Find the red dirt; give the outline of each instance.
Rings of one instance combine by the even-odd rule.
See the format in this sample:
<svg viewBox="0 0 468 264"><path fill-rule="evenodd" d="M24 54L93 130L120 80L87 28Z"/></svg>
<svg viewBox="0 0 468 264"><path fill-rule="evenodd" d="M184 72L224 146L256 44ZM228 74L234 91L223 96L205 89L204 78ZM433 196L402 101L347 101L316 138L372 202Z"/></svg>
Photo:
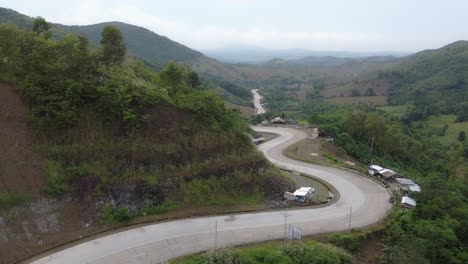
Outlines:
<svg viewBox="0 0 468 264"><path fill-rule="evenodd" d="M44 184L44 178L42 174L43 168L43 161L34 148L35 148L37 141L33 132L27 123L27 109L24 103L16 92L13 86L0 83L0 174L1 178L0 185L0 193L11 190L26 194L35 196L39 194Z"/></svg>

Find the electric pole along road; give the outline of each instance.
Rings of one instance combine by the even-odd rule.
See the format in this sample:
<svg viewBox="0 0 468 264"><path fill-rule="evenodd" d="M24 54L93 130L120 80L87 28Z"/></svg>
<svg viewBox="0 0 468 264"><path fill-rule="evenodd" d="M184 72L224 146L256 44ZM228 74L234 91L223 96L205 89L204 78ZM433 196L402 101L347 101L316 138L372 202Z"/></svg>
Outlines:
<svg viewBox="0 0 468 264"><path fill-rule="evenodd" d="M178 257L212 249L215 245L219 247L230 246L283 238L285 217L282 211L264 212L182 219L140 227L112 234L79 244L36 260L31 263L37 264L42 263L71 264L76 263L99 264L139 264L160 263ZM294 129L286 128L254 127L256 131L275 133L280 136L259 146L259 148L271 162L280 167L306 174L312 175L333 185L340 194L339 201L329 206L316 209L291 209L287 211L288 217L288 223L303 229L303 235L310 235L329 232L348 230L351 221L351 228L358 228L373 224L385 217L387 212L391 207L388 201L390 196L385 188L370 179L349 171L296 161L282 155L282 151L288 146L306 137L306 133Z"/></svg>

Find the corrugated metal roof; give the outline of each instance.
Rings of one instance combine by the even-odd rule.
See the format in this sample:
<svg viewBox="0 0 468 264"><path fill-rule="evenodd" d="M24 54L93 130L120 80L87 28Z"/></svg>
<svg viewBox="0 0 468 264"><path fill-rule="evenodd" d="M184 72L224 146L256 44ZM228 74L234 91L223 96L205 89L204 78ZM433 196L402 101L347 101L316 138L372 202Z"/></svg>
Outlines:
<svg viewBox="0 0 468 264"><path fill-rule="evenodd" d="M402 200L402 204L404 204L409 205L415 207L416 205L416 201L413 199L409 197L405 196L403 196Z"/></svg>
<svg viewBox="0 0 468 264"><path fill-rule="evenodd" d="M305 196L309 194L310 194L315 191L314 188L310 187L301 187L300 189L296 190L293 194L296 196Z"/></svg>

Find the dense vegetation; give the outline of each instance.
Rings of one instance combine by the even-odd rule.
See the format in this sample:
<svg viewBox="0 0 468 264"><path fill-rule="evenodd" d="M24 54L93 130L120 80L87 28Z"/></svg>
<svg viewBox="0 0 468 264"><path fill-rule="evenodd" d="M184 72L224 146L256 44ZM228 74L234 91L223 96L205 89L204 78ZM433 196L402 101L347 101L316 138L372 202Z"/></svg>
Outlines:
<svg viewBox="0 0 468 264"><path fill-rule="evenodd" d="M457 127L462 130L465 123L452 123L464 121L467 111L465 107L468 89L465 84L468 62L466 42L458 42L439 50L423 52L407 59L407 62L389 71L380 73L380 77L391 80L389 101L394 106L378 107L365 105L355 106L335 106L322 103L320 98L313 98L304 104L304 114L311 123L319 124L321 135L335 138L334 144L343 152L355 157L364 164L374 163L395 169L404 176L417 180L422 186L422 192L415 195L418 205L414 210L404 211L397 210L391 218L386 227L385 249L383 261L389 263L467 263L468 186L467 177L468 143L464 137L465 130L453 131L447 137L448 129Z"/></svg>
<svg viewBox="0 0 468 264"><path fill-rule="evenodd" d="M191 67L195 71L201 75L201 79L208 89L218 92L226 100L233 103L243 105L248 105L251 97L248 89L242 86L238 86L233 88L232 83L239 75L229 66L209 58L198 52L169 39L144 28L119 22L106 22L92 25L80 26L69 26L58 24L50 24L51 27L49 31L53 39L61 39L71 33L87 38L93 47L98 46L101 40L101 32L108 26L116 28L122 33L123 38L123 42L130 55L141 59L146 66L153 70L159 71L170 61L183 64L187 67ZM22 29L33 29L33 18L21 14L13 10L0 7L0 23L8 23L13 24ZM220 81L211 81L214 76Z"/></svg>
<svg viewBox="0 0 468 264"><path fill-rule="evenodd" d="M261 91L265 96L270 113L252 119L257 123L274 115L292 116L299 120L307 120L309 124L317 124L323 137L332 137L339 153L354 157L364 165L359 169L366 170L365 166L372 163L391 168L405 177L411 178L422 185L422 192L414 196L418 203L415 210L406 211L397 209L390 219L386 227L386 236L383 242L386 246L382 260L386 263L467 263L468 183L468 142L466 138L468 127L466 116L468 112L467 103L468 88L466 84L468 69L468 43L462 40L437 50L425 51L403 59L401 64L389 70L381 71L369 75L367 81L357 81L353 80L344 83L342 88L356 96L361 95L364 86L367 96L376 95L378 83L388 83L388 106L379 107L372 104L336 105L325 102L325 95L330 87L325 87L320 79L316 79L310 90L300 89L292 82L271 84L268 88ZM306 91L302 101L294 96L299 90Z"/></svg>
<svg viewBox="0 0 468 264"><path fill-rule="evenodd" d="M39 18L34 21L33 30L21 30L9 25L0 25L0 79L16 83L29 106L30 120L42 138L41 153L47 160L44 173L47 183L44 191L51 196L60 196L69 193L77 194L85 200L100 199L104 201L103 213L105 222L121 221L138 214L157 213L183 206L221 205L243 203L259 203L271 189L271 181L288 184L265 160L254 148L247 135L250 131L248 125L237 110L227 108L221 98L205 90L200 84L197 74L171 62L157 74L146 68L142 62L126 58L122 33L114 27L105 27L102 34L101 45L96 49L92 49L86 37L70 34L59 40L51 39L49 23Z"/></svg>
<svg viewBox="0 0 468 264"><path fill-rule="evenodd" d="M237 250L223 249L211 251L203 255L191 257L178 261L173 262L180 264L258 264L262 263L277 264L307 264L311 263L334 264L342 264L351 263L351 256L345 251L332 245L314 242L306 244L298 243L293 243L280 247L274 245L254 247L243 250Z"/></svg>
<svg viewBox="0 0 468 264"><path fill-rule="evenodd" d="M455 114L459 115L459 121L468 121L468 106L467 102L468 94L468 41L459 41L436 50L430 50L421 52L409 57L406 62L390 71L384 71L379 74L380 79L390 80L391 85L389 96L389 102L393 105L411 104L415 106L410 118L414 120L419 120L435 114Z"/></svg>

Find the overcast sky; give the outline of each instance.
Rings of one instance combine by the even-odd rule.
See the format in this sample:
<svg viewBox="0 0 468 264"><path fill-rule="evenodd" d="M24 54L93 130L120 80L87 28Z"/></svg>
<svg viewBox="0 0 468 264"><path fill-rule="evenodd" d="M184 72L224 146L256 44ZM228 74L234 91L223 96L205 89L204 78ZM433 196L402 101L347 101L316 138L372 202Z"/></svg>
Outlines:
<svg viewBox="0 0 468 264"><path fill-rule="evenodd" d="M41 16L52 22L70 25L75 24L84 25L108 21L120 21L145 27L155 32L195 49L201 50L216 49L227 47L246 46L274 49L303 49L319 51L398 51L411 52L429 48L437 48L457 40L468 39L468 0L237 0L135 0L131 1L115 0L0 0L0 6L14 9L30 16Z"/></svg>

